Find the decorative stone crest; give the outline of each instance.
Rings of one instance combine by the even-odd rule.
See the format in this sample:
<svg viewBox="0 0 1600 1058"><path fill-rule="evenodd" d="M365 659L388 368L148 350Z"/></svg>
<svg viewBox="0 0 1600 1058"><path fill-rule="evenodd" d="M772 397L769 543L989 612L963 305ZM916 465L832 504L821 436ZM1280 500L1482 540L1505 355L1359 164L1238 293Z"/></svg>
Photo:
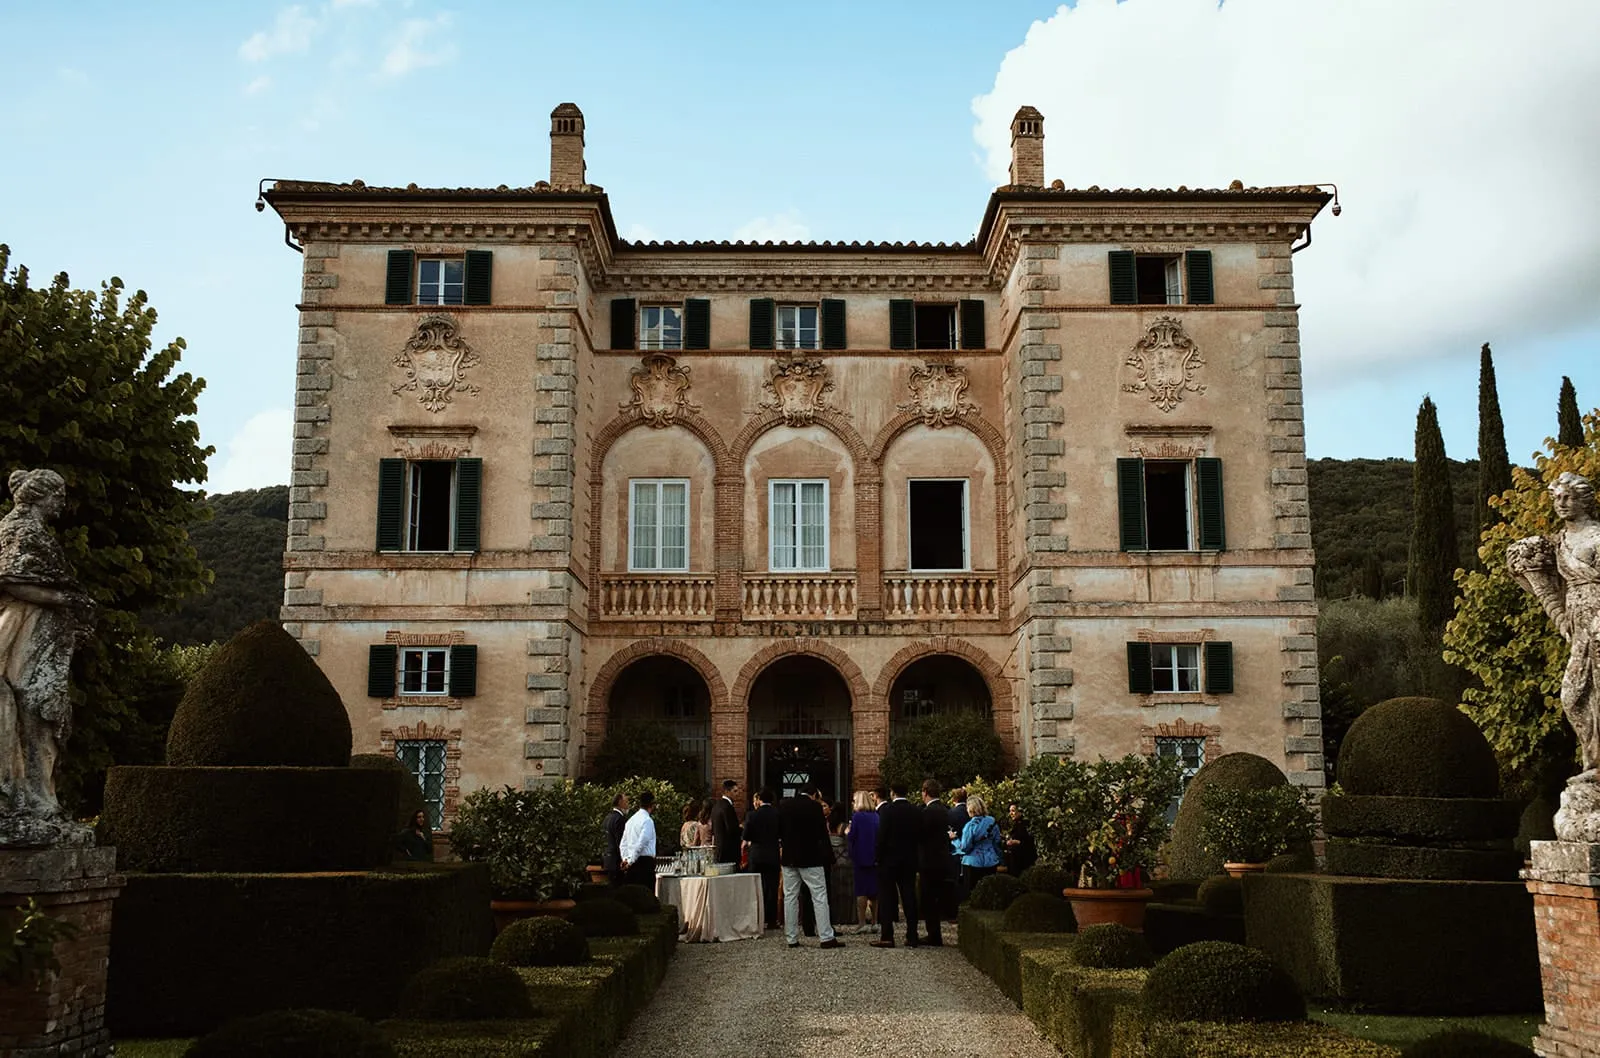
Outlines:
<svg viewBox="0 0 1600 1058"><path fill-rule="evenodd" d="M640 367L635 367L630 374L629 383L633 391L632 399L619 405L623 411L635 411L653 428L662 428L672 425L680 412L696 412L700 408L687 399L690 386L689 368L678 365L674 357L661 353L651 353L642 357Z"/></svg>
<svg viewBox="0 0 1600 1058"><path fill-rule="evenodd" d="M818 412L830 407L828 396L834 388L828 367L822 360L791 357L778 360L763 387L768 396L757 406L763 411L772 410L778 411L788 426L809 426Z"/></svg>
<svg viewBox="0 0 1600 1058"><path fill-rule="evenodd" d="M404 391L418 392L418 400L429 412L438 413L451 403L454 392L476 394L480 389L466 381L466 372L479 364L479 358L461 337L456 321L448 315L430 314L420 320L413 335L392 362L405 373L405 380L393 386L393 392L397 395Z"/></svg>
<svg viewBox="0 0 1600 1058"><path fill-rule="evenodd" d="M1152 401L1162 412L1170 412L1182 401L1184 392L1205 393L1206 386L1195 381L1196 371L1205 364L1198 348L1184 332L1181 322L1175 317L1163 316L1157 318L1124 363L1135 371L1135 381L1121 385L1124 392L1148 392Z"/></svg>
<svg viewBox="0 0 1600 1058"><path fill-rule="evenodd" d="M909 384L913 400L897 407L899 411L916 413L929 428L939 428L950 425L959 417L979 414L978 406L964 397L971 383L967 369L947 361L929 360L925 365L912 369Z"/></svg>

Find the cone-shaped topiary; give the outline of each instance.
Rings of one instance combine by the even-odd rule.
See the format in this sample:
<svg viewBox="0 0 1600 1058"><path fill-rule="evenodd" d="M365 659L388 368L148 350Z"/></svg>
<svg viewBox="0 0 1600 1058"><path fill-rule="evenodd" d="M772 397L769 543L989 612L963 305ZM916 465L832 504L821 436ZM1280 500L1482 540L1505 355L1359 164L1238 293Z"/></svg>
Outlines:
<svg viewBox="0 0 1600 1058"><path fill-rule="evenodd" d="M1180 947L1159 960L1148 976L1141 996L1146 1012L1157 1018L1176 1021L1235 1022L1303 1021L1307 1013L1304 998L1294 980L1264 952L1237 944L1218 941L1204 941Z"/></svg>
<svg viewBox="0 0 1600 1058"><path fill-rule="evenodd" d="M1210 786L1232 789L1263 789L1287 784L1287 778L1277 766L1265 758L1251 753L1237 752L1222 755L1202 766L1186 786L1173 827L1167 853L1170 878L1196 881L1216 875L1222 871L1222 857L1207 850L1202 835L1206 814L1202 794Z"/></svg>
<svg viewBox="0 0 1600 1058"><path fill-rule="evenodd" d="M608 937L634 935L640 931L636 913L625 904L615 899L602 899L596 898L577 903L566 915L567 920L578 927L588 937Z"/></svg>
<svg viewBox="0 0 1600 1058"><path fill-rule="evenodd" d="M403 1017L424 1020L474 1020L533 1017L535 1011L526 986L520 975L511 967L487 958L466 956L440 960L418 971L405 985L397 1009Z"/></svg>
<svg viewBox="0 0 1600 1058"><path fill-rule="evenodd" d="M1070 949L1073 960L1081 966L1104 969L1133 969L1153 966L1155 959L1143 934L1115 922L1087 926L1073 940Z"/></svg>
<svg viewBox="0 0 1600 1058"><path fill-rule="evenodd" d="M1235 915L1243 914L1243 890L1241 881L1227 875L1219 875L1208 879L1200 885L1196 895L1198 902L1209 912L1214 914Z"/></svg>
<svg viewBox="0 0 1600 1058"><path fill-rule="evenodd" d="M171 722L167 743L167 763L188 766L282 766L341 767L349 765L352 737L348 716L337 691L304 649L275 622L264 620L247 627L218 649L192 678Z"/></svg>
<svg viewBox="0 0 1600 1058"><path fill-rule="evenodd" d="M510 966L572 966L587 963L591 957L587 939L580 928L562 918L550 916L539 916L516 920L500 932L493 943L489 957Z"/></svg>
<svg viewBox="0 0 1600 1058"><path fill-rule="evenodd" d="M193 1043L184 1053L185 1058L280 1058L290 1054L302 1058L395 1058L392 1046L373 1025L351 1014L314 1009L292 1009L274 1011L230 1021Z"/></svg>
<svg viewBox="0 0 1600 1058"><path fill-rule="evenodd" d="M1076 930L1076 922L1070 904L1063 898L1037 892L1022 894L1008 906L1003 913L1001 929L1005 932L1057 933L1069 933Z"/></svg>
<svg viewBox="0 0 1600 1058"><path fill-rule="evenodd" d="M1536 1053L1528 1047L1479 1031L1460 1029L1453 1029L1427 1036L1408 1045L1402 1052L1402 1058L1531 1058Z"/></svg>
<svg viewBox="0 0 1600 1058"><path fill-rule="evenodd" d="M366 768L393 771L399 776L395 826L397 830L409 827L416 812L426 810L424 796L415 776L404 764L391 754L353 754L348 765L353 768Z"/></svg>
<svg viewBox="0 0 1600 1058"><path fill-rule="evenodd" d="M642 885L628 884L615 888L611 898L627 907L637 914L655 914L660 912L661 904L656 895Z"/></svg>
<svg viewBox="0 0 1600 1058"><path fill-rule="evenodd" d="M1037 864L1021 872L1019 878L1031 891L1057 897L1061 896L1064 889L1077 886L1078 880L1075 874L1058 867L1042 864Z"/></svg>
<svg viewBox="0 0 1600 1058"><path fill-rule="evenodd" d="M1456 798L1495 798L1499 791L1498 765L1492 749L1475 723L1457 708L1433 698L1409 697L1386 700L1370 707L1351 725L1340 748L1338 763L1339 783L1347 794L1400 797Z"/></svg>
<svg viewBox="0 0 1600 1058"><path fill-rule="evenodd" d="M975 910L998 911L1006 910L1017 898L1032 891L1021 881L1010 875L995 874L980 880L971 893L967 905Z"/></svg>

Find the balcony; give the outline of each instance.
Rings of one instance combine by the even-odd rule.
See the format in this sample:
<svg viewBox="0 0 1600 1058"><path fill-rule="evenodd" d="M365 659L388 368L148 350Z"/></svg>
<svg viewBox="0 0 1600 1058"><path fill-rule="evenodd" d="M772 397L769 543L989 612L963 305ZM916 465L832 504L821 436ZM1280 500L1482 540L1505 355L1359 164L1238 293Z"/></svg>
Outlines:
<svg viewBox="0 0 1600 1058"><path fill-rule="evenodd" d="M883 604L885 618L890 620L995 618L999 616L998 574L992 573L923 573L895 571L883 575Z"/></svg>
<svg viewBox="0 0 1600 1058"><path fill-rule="evenodd" d="M701 621L711 619L714 609L714 577L707 575L681 574L635 574L604 574L600 578L598 598L598 616L609 619Z"/></svg>
<svg viewBox="0 0 1600 1058"><path fill-rule="evenodd" d="M856 577L854 573L818 574L778 574L746 575L743 580L743 615L746 620L854 620L857 602Z"/></svg>

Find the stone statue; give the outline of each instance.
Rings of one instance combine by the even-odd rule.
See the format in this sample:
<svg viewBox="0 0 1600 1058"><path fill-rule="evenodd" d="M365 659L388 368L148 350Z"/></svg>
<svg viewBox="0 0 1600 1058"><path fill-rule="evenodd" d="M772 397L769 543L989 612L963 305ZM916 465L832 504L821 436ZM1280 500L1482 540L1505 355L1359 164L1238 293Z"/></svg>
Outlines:
<svg viewBox="0 0 1600 1058"><path fill-rule="evenodd" d="M60 545L47 524L62 512L66 486L62 476L48 469L15 470L8 479L15 506L0 522L0 847L92 844L92 832L73 821L56 800L55 773L60 752L70 733L69 669L74 649L92 631L95 605L72 576Z"/></svg>
<svg viewBox="0 0 1600 1058"><path fill-rule="evenodd" d="M1582 475L1565 471L1549 488L1557 515L1566 523L1553 537L1527 537L1509 546L1506 560L1512 576L1539 601L1570 645L1570 657L1562 680L1561 705L1580 743L1584 770L1566 785L1555 821L1557 835L1562 841L1600 843L1600 520L1593 485Z"/></svg>

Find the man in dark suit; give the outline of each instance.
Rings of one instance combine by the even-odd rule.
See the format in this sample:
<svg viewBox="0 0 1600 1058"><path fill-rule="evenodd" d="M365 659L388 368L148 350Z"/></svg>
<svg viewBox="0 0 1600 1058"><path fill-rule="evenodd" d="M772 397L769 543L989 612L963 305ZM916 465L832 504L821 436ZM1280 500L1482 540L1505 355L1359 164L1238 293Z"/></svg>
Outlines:
<svg viewBox="0 0 1600 1058"><path fill-rule="evenodd" d="M604 845L601 862L610 884L617 887L623 884L623 872L620 860L620 846L629 807L628 796L624 793L619 793L614 797L613 807L603 820Z"/></svg>
<svg viewBox="0 0 1600 1058"><path fill-rule="evenodd" d="M908 799L906 783L896 782L891 785L891 799L879 807L879 827L876 845L876 861L878 873L880 906L879 912L880 938L869 943L874 947L891 948L895 946L893 926L899 907L903 905L906 922L906 946L919 947L917 935L918 907L916 884L921 813Z"/></svg>
<svg viewBox="0 0 1600 1058"><path fill-rule="evenodd" d="M951 843L948 834L951 810L940 799L942 788L936 779L928 778L922 784L923 807L920 820L918 851L918 864L920 888L920 905L925 927L925 944L942 947L941 920L950 904L949 883L951 856Z"/></svg>
<svg viewBox="0 0 1600 1058"><path fill-rule="evenodd" d="M737 810L733 799L738 789L737 780L727 779L722 783L722 796L713 803L710 810L710 820L715 850L715 862L739 864L740 856L741 833Z"/></svg>
<svg viewBox="0 0 1600 1058"><path fill-rule="evenodd" d="M771 791L763 789L755 795L753 809L747 814L743 831L743 845L748 851L748 870L759 874L761 880L765 929L779 928L777 909L780 869L780 855L778 821L778 810L772 799Z"/></svg>
<svg viewBox="0 0 1600 1058"><path fill-rule="evenodd" d="M785 929L790 949L799 947L800 921L800 889L803 884L810 896L822 949L833 949L845 946L835 936L829 913L826 873L832 854L826 819L821 806L810 791L801 791L782 801L778 808L778 825L784 892Z"/></svg>

